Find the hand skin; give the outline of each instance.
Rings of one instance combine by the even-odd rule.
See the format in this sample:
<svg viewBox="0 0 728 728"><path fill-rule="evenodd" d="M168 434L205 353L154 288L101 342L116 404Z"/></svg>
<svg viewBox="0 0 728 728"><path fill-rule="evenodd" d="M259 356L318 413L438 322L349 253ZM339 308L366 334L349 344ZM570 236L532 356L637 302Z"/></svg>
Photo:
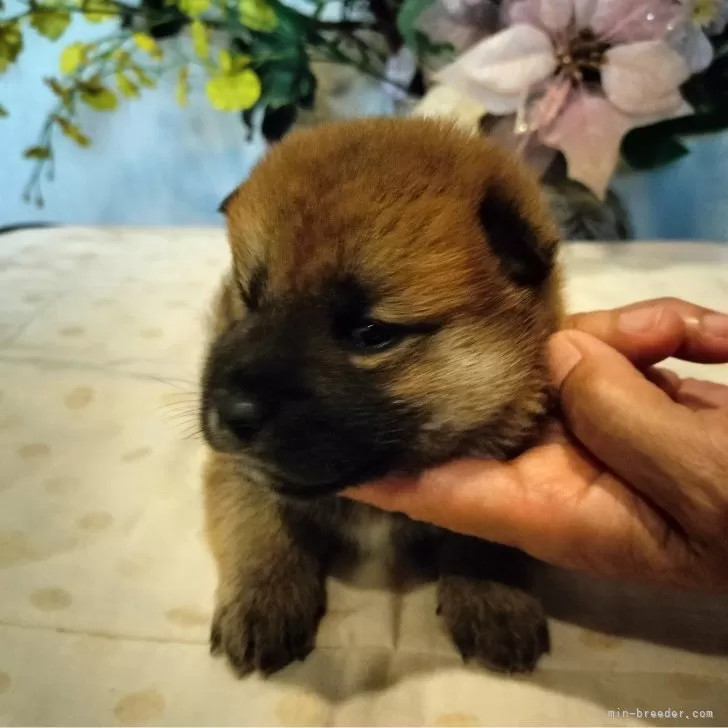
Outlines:
<svg viewBox="0 0 728 728"><path fill-rule="evenodd" d="M728 387L678 376L653 366L668 357L706 363L728 362L728 317L677 299L658 299L614 310L576 314L548 344L553 381L560 395L561 418L540 444L510 462L463 460L426 472L415 480L389 479L346 491L348 497L450 529L519 548L537 558L558 566L605 576L716 592L728 590Z"/></svg>

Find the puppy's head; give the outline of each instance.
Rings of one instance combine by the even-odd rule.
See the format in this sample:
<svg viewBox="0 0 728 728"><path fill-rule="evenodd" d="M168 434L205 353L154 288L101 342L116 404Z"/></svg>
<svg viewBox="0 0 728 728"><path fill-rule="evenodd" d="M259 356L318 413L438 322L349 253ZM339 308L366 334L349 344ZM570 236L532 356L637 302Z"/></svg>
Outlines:
<svg viewBox="0 0 728 728"><path fill-rule="evenodd" d="M480 139L470 137L443 123L421 119L356 121L293 133L275 148L223 205L234 262L218 302L215 333L204 376L203 427L211 447L233 454L279 493L311 498L393 472L410 472L460 454L511 456L533 436L546 403L545 341L558 325L560 306L556 264L557 233L544 208L537 185L510 157Z"/></svg>

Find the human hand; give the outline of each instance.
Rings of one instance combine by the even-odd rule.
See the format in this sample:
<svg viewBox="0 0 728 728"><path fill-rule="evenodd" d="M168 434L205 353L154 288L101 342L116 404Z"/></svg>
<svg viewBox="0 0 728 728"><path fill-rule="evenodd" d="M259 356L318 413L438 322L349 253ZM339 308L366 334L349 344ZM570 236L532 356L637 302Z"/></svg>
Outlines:
<svg viewBox="0 0 728 728"><path fill-rule="evenodd" d="M555 335L548 347L554 382L559 392L563 417L541 444L509 462L463 460L426 472L415 481L383 481L347 491L349 497L453 530L513 546L554 565L610 576L711 590L728 589L728 387L680 377L651 366L669 356L706 363L728 362L728 317L679 300L663 299L612 310L571 316L566 330Z"/></svg>

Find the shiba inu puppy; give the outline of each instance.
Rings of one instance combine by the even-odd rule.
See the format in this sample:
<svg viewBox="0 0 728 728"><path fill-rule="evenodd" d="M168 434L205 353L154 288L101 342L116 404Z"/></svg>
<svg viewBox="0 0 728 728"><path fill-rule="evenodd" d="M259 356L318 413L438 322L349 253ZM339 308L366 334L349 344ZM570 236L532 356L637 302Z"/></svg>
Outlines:
<svg viewBox="0 0 728 728"><path fill-rule="evenodd" d="M238 673L275 671L311 652L326 602L325 581L336 553L356 547L372 528L398 553L427 553L438 578L438 610L461 655L502 671L529 671L549 648L548 626L541 605L528 591L528 562L522 553L382 512L337 495L346 487L394 473L410 474L458 456L513 457L539 437L549 401L545 346L562 315L557 233L537 184L511 157L486 141L438 121L412 118L360 120L294 132L273 148L245 182L223 202L233 261L216 300L213 330L203 377L202 424L210 450L205 476L207 529L220 575L211 635L212 650L224 653Z"/></svg>

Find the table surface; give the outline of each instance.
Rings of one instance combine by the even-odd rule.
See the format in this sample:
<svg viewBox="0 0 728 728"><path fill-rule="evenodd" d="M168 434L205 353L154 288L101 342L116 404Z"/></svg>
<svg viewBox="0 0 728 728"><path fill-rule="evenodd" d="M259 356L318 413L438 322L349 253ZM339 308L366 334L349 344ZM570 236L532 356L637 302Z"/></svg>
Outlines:
<svg viewBox="0 0 728 728"><path fill-rule="evenodd" d="M435 616L431 584L402 595L382 589L373 570L351 583L330 582L330 607L311 658L266 681L253 677L240 682L207 654L207 633L214 582L213 565L202 540L199 474L203 446L195 434L196 379L205 319L212 291L229 258L221 229L65 229L20 232L0 237L0 724L339 725L610 725L667 722L638 716L610 717L609 710L685 710L677 725L728 724L728 599L671 594L640 587L610 584L545 569L540 589L553 616L553 652L532 677L509 678L462 666ZM570 244L564 253L571 309L605 308L648 297L672 295L728 311L728 245L689 243L633 243L614 245ZM728 367L712 367L707 376L728 383ZM704 367L680 365L681 371L706 376ZM713 717L693 718L693 710L713 711Z"/></svg>

